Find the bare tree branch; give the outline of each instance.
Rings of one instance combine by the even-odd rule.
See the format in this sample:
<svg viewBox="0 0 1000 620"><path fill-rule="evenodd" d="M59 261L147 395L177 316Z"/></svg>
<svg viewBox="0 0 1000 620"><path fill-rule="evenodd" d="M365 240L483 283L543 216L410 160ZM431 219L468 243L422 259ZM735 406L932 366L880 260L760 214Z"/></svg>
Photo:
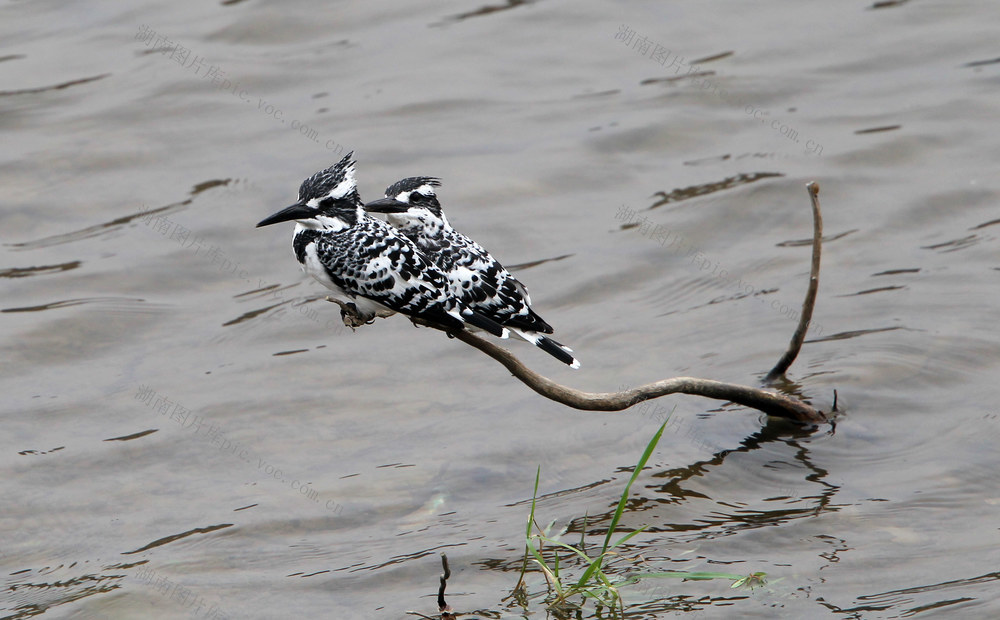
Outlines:
<svg viewBox="0 0 1000 620"><path fill-rule="evenodd" d="M809 405L789 396L752 387L689 377L676 377L618 392L597 393L580 391L557 383L537 373L526 366L508 350L465 330L448 332L456 338L478 349L498 361L512 373L514 377L542 396L576 409L591 411L620 411L647 400L675 393L682 393L738 403L761 411L769 415L807 423L820 423L826 421L825 415ZM418 320L417 323L447 331L439 326Z"/></svg>
<svg viewBox="0 0 1000 620"><path fill-rule="evenodd" d="M819 276L821 257L822 233L823 224L818 195L819 187L815 181L806 185L811 199L814 227L810 279L797 328L793 335L788 348L776 364L765 377L764 384L770 384L785 373L797 357L805 338L812 316L818 289Z"/></svg>
<svg viewBox="0 0 1000 620"><path fill-rule="evenodd" d="M542 396L576 409L590 411L621 411L641 402L670 394L680 393L737 403L760 411L766 414L803 423L817 424L828 421L824 414L810 405L791 396L759 388L689 377L676 377L617 392L594 393L577 390L557 383L528 368L508 350L490 341L464 330L452 331L440 325L410 317L414 323L443 331L490 356L510 371L514 377ZM779 377L793 362L799 351L811 318L818 285L822 223L818 198L818 184L810 183L807 187L812 198L814 221L813 256L810 283L803 309L801 320L788 350L768 376L769 381L776 372ZM347 304L332 298L327 299L340 305L345 324L352 326L360 325L353 304Z"/></svg>

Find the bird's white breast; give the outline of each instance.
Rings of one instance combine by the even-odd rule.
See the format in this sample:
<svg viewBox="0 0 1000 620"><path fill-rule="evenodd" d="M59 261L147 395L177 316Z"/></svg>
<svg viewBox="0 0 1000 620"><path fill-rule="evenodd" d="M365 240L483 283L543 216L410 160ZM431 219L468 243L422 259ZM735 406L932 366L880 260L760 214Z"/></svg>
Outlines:
<svg viewBox="0 0 1000 620"><path fill-rule="evenodd" d="M305 272L335 293L337 297L349 302L353 297L349 295L338 286L329 276L320 259L318 253L317 244L314 240L306 245L302 267Z"/></svg>

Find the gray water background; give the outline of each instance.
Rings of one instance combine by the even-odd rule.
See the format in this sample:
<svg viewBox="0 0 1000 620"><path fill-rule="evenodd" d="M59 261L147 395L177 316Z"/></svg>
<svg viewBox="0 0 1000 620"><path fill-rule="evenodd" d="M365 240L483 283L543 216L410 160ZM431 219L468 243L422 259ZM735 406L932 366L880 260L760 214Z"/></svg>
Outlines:
<svg viewBox="0 0 1000 620"><path fill-rule="evenodd" d="M638 456L668 411L671 423L634 489L621 532L648 525L627 552L654 569L768 573L767 587L731 590L729 582L647 581L624 591L633 618L694 614L706 618L984 618L1000 616L997 359L1000 120L1000 7L994 2L521 2L334 3L251 1L6 3L0 9L0 176L4 185L0 257L0 388L3 618L402 618L407 609L433 615L441 550L452 562L449 601L456 610L520 618L524 611L502 600L516 583L535 469L541 466L539 521L601 533ZM509 344L535 370L574 387L602 392L682 374L754 385L784 350L806 285L811 231L806 182L820 183L827 237L814 327L790 375L796 391L827 410L837 389L843 410L834 430L796 431L742 408L680 395L622 413L586 413L543 400L481 353L396 317L352 333L293 260L289 225L254 230L257 220L294 201L298 182L354 149L362 197L370 200L403 175L436 175L451 222L487 246L530 287L536 308L584 363L575 373L525 344Z"/></svg>

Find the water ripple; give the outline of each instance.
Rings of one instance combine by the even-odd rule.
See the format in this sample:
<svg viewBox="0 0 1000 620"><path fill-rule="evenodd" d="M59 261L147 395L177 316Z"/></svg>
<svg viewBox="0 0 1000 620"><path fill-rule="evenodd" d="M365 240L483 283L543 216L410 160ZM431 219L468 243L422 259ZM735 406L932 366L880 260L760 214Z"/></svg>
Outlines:
<svg viewBox="0 0 1000 620"><path fill-rule="evenodd" d="M678 188L669 192L659 191L652 195L660 198L647 208L653 209L663 205L682 201L733 188L742 185L753 183L762 179L768 178L783 177L784 173L770 172L757 172L755 173L741 173L734 176L725 178L720 181Z"/></svg>
<svg viewBox="0 0 1000 620"><path fill-rule="evenodd" d="M16 267L0 271L0 278L18 278L62 272L78 268L82 263L78 260L54 265L37 266L18 268Z"/></svg>
<svg viewBox="0 0 1000 620"><path fill-rule="evenodd" d="M233 179L213 179L196 184L189 193L189 197L182 201L151 209L145 209L115 219L74 231L49 236L26 242L3 244L16 250L33 250L82 240L104 235L117 230L140 218L149 218L175 212L181 210L192 203L195 196L211 188L228 185Z"/></svg>
<svg viewBox="0 0 1000 620"><path fill-rule="evenodd" d="M123 555L135 554L157 547L168 544L195 534L203 534L231 527L235 524L229 523L225 523L199 528L194 528L190 530L158 539L153 541L142 547L131 551L122 552Z"/></svg>
<svg viewBox="0 0 1000 620"><path fill-rule="evenodd" d="M0 91L0 96L9 96L27 94L34 94L63 89L78 85L100 80L110 76L110 73L106 73L95 76L73 80L53 85L40 87L23 89L8 91Z"/></svg>
<svg viewBox="0 0 1000 620"><path fill-rule="evenodd" d="M64 300L40 305L0 309L0 312L6 313L23 312L33 312L67 307L85 304L107 304L112 305L119 309L124 309L133 304L140 303L145 303L145 299L137 298L107 297L96 297L94 298L83 298Z"/></svg>

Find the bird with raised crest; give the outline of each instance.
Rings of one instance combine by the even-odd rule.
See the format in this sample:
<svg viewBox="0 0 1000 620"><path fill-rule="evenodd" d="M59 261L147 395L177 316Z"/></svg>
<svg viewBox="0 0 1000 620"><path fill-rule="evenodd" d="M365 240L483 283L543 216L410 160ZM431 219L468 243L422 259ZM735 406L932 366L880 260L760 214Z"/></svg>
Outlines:
<svg viewBox="0 0 1000 620"><path fill-rule="evenodd" d="M367 203L364 208L369 212L386 214L388 221L413 242L447 275L451 294L473 309L492 319L574 369L581 365L571 350L546 335L553 333L553 328L530 307L531 302L526 287L479 244L451 226L442 209L436 193L441 181L433 177L410 177L397 182L386 189L384 198Z"/></svg>
<svg viewBox="0 0 1000 620"><path fill-rule="evenodd" d="M502 338L507 338L508 331L490 317L471 309L458 298L450 294L447 276L409 239L385 222L366 213L357 189L353 153L349 153L338 163L313 175L301 183L296 203L262 220L257 227L288 221L296 221L293 239L293 250L304 271L331 290L346 303L361 321L370 323L380 311L398 312L413 318L426 320L452 330L462 329L468 324Z"/></svg>

